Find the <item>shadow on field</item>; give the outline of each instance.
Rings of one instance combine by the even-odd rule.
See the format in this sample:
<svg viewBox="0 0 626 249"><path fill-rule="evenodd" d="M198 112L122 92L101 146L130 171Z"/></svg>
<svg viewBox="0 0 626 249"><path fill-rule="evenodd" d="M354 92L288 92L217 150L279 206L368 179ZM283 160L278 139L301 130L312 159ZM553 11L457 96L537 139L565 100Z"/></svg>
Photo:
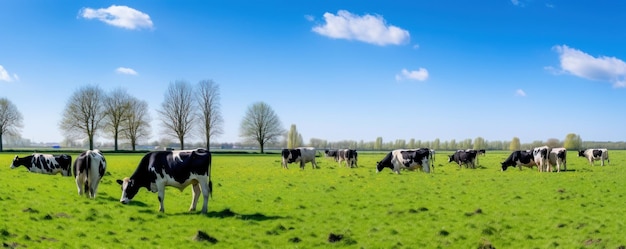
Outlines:
<svg viewBox="0 0 626 249"><path fill-rule="evenodd" d="M238 219L245 220L263 221L270 220L282 219L285 217L277 216L268 216L260 213L248 214L239 214L235 212L228 208L227 208L220 211L211 211L206 214L207 217L218 218L229 218L233 217Z"/></svg>

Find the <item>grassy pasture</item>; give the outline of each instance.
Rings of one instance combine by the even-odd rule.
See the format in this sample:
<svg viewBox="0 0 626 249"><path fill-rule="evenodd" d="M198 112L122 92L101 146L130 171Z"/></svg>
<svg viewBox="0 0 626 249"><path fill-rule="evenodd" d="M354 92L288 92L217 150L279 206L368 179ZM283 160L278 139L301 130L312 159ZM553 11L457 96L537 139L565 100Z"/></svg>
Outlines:
<svg viewBox="0 0 626 249"><path fill-rule="evenodd" d="M626 151L610 151L611 165L592 167L572 151L568 156L568 171L559 173L540 173L536 170L511 168L504 172L499 172L499 164L510 152L489 152L480 158L480 167L476 170L461 168L447 161L447 152L438 152L435 161L436 168L433 174L405 171L397 176L387 169L377 175L374 171L375 165L385 154L359 152L359 168L347 169L326 158L317 158L320 169L312 170L309 163L304 171L292 164L288 171L281 168L279 155L256 155L218 154L213 157L214 198L209 200L209 214L187 213L192 195L190 187L181 192L171 187L165 193L165 213L159 213L157 195L142 189L130 205L119 204L121 192L115 180L132 174L142 154L105 154L108 164L108 174L104 177L95 200L79 197L73 178L29 173L24 168L8 169L14 154L0 153L0 239L5 247L27 248L198 248L210 246L221 248L397 248L477 248L490 245L496 248L616 248L626 245L625 197L626 193ZM204 241L194 241L199 230L212 237ZM332 244L328 240L330 233L344 236Z"/></svg>

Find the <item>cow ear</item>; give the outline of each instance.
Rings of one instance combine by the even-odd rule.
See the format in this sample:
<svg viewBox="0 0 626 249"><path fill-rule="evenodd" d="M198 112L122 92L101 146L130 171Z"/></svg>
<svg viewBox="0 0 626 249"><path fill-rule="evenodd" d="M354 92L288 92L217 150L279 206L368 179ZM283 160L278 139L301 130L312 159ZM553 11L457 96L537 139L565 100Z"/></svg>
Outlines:
<svg viewBox="0 0 626 249"><path fill-rule="evenodd" d="M116 181L119 185L123 185L123 181L119 179L116 180Z"/></svg>

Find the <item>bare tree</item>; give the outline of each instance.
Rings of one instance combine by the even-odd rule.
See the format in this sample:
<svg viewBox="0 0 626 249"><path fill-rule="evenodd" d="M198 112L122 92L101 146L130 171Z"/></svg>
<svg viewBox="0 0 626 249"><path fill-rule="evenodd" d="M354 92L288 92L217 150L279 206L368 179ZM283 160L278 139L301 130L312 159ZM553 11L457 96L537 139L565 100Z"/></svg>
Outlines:
<svg viewBox="0 0 626 249"><path fill-rule="evenodd" d="M240 127L240 137L244 137L250 141L254 141L258 143L260 147L260 152L264 154L264 146L266 143L273 142L284 135L285 132L278 117L270 106L263 102L258 102L248 107L248 108Z"/></svg>
<svg viewBox="0 0 626 249"><path fill-rule="evenodd" d="M222 127L223 119L220 110L220 97L219 86L213 80L203 80L198 83L197 100L200 111L198 115L200 120L202 121L200 128L201 134L203 134L206 141L206 146L207 150L210 150L210 144L211 138L219 135L223 133Z"/></svg>
<svg viewBox="0 0 626 249"><path fill-rule="evenodd" d="M131 97L127 92L127 91L121 88L117 88L110 93L104 100L104 112L105 116L104 123L104 130L110 133L114 141L114 150L117 151L118 149L118 139L124 128L123 123L128 116L130 110L129 101Z"/></svg>
<svg viewBox="0 0 626 249"><path fill-rule="evenodd" d="M96 132L102 128L102 121L105 115L104 114L103 102L105 98L105 95L102 89L97 86L89 86L80 87L70 98L65 108L60 125L60 129L65 133L67 137L76 138L85 138L84 135L86 135L89 142L89 150L93 149L94 139Z"/></svg>
<svg viewBox="0 0 626 249"><path fill-rule="evenodd" d="M133 97L130 97L128 103L129 111L124 119L125 121L122 123L123 129L121 129L123 137L129 140L131 144L133 152L134 150L135 152L138 141L145 138L149 138L150 134L150 123L151 119L148 110L148 105L146 101L139 100Z"/></svg>
<svg viewBox="0 0 626 249"><path fill-rule="evenodd" d="M184 140L189 134L193 127L194 115L194 111L193 92L192 88L188 82L179 80L170 84L166 93L164 101L162 104L162 109L157 111L161 118L162 124L165 128L164 132L177 138L180 143L180 150L184 149Z"/></svg>
<svg viewBox="0 0 626 249"><path fill-rule="evenodd" d="M3 144L2 146L3 139L3 135L12 135L19 136L19 129L23 127L22 123L23 119L22 115L17 108L11 101L6 98L0 98L0 152L4 151L3 150Z"/></svg>

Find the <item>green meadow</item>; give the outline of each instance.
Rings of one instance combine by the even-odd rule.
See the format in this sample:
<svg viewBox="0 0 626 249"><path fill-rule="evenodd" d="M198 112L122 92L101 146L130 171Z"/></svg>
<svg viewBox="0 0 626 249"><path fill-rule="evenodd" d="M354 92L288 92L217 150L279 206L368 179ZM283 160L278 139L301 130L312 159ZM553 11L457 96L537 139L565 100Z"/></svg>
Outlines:
<svg viewBox="0 0 626 249"><path fill-rule="evenodd" d="M623 248L626 244L626 166L626 151L609 151L611 163L605 167L592 166L572 150L568 155L568 171L559 173L539 173L536 168L510 168L504 172L500 172L500 164L510 152L487 151L486 156L480 156L478 169L461 168L447 161L448 152L437 152L434 173L428 174L417 171L403 171L398 176L386 168L380 173L375 173L376 162L384 157L384 152L359 152L358 168L341 167L329 158L320 157L316 159L320 168L313 170L308 163L303 171L294 164L287 170L281 168L279 154L214 154L212 168L213 196L210 200L208 215L187 212L191 199L191 187L181 191L169 187L165 194L165 213L159 213L157 195L142 189L128 206L119 203L121 191L115 180L131 175L143 154L124 154L104 153L108 163L107 173L101 183L96 199L80 198L73 178L30 173L23 168L9 169L15 153L0 153L0 239L6 248L205 248L390 248ZM22 157L29 153L17 153Z"/></svg>

